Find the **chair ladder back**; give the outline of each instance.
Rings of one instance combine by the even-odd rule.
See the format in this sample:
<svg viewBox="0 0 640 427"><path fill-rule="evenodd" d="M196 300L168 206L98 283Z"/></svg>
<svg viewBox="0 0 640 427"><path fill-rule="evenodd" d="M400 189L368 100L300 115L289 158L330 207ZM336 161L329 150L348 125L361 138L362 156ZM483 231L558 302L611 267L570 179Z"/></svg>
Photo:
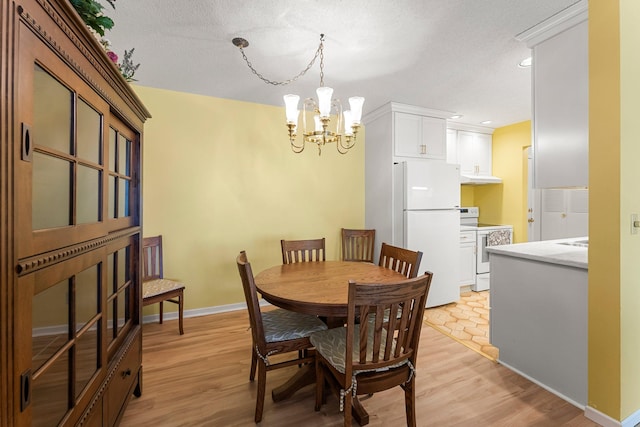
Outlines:
<svg viewBox="0 0 640 427"><path fill-rule="evenodd" d="M325 238L320 239L304 240L281 240L281 244L283 264L288 264L300 262L321 261L326 261L325 250Z"/></svg>
<svg viewBox="0 0 640 427"><path fill-rule="evenodd" d="M143 252L142 256L143 268L143 275L142 280L144 281L163 278L163 264L162 241L162 235L157 236L143 238Z"/></svg>
<svg viewBox="0 0 640 427"><path fill-rule="evenodd" d="M428 272L422 276L393 284L360 284L350 281L347 329L346 369L350 375L352 371L378 369L397 364L407 359L415 361L426 301L433 273ZM359 321L359 336L354 344L353 336L349 341L349 329L354 331L357 317ZM359 345L357 353L358 360L353 360L352 345Z"/></svg>
<svg viewBox="0 0 640 427"><path fill-rule="evenodd" d="M354 261L373 262L373 257L375 245L375 229L362 230L354 229L348 229L342 228L342 257L343 261Z"/></svg>
<svg viewBox="0 0 640 427"><path fill-rule="evenodd" d="M379 266L380 266L394 270L408 278L413 278L417 277L422 255L422 252L418 251L414 251L382 243L379 262Z"/></svg>
<svg viewBox="0 0 640 427"><path fill-rule="evenodd" d="M261 313L258 298L258 294L251 266L247 258L245 251L241 251L236 260L243 287L246 302L249 315L250 325L254 342L257 344L261 351L264 350L265 344L264 331Z"/></svg>

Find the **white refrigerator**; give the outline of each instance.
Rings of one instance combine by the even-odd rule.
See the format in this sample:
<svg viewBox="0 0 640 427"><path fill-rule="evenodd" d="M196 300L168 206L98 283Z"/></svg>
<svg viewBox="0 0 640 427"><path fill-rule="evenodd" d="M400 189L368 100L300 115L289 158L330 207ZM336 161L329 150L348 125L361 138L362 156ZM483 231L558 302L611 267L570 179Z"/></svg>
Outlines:
<svg viewBox="0 0 640 427"><path fill-rule="evenodd" d="M394 216L394 245L423 253L418 275L430 270L434 274L427 301L427 308L458 301L460 296L459 279L460 257L459 251L460 221L459 211L460 201L460 177L459 166L435 161L409 161L394 164Z"/></svg>

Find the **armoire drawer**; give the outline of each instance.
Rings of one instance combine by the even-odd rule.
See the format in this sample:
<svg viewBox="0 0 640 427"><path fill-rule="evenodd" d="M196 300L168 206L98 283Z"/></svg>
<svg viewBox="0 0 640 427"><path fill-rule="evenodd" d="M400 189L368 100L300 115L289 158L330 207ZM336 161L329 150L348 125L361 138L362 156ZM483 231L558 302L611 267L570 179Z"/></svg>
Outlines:
<svg viewBox="0 0 640 427"><path fill-rule="evenodd" d="M123 408L123 404L133 391L132 388L138 379L139 371L141 367L141 338L139 330L135 337L114 369L114 373L110 381L105 398L105 402L109 419L107 425L112 427L121 414L118 408Z"/></svg>

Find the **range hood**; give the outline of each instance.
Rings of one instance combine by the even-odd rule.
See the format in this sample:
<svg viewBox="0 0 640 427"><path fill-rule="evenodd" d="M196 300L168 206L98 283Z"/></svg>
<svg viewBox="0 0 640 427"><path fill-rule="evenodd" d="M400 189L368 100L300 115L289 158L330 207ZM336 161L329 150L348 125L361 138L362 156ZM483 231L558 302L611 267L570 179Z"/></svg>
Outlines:
<svg viewBox="0 0 640 427"><path fill-rule="evenodd" d="M460 182L464 185L478 185L493 184L497 184L502 183L502 179L498 177L489 175L462 174L461 173L461 178Z"/></svg>

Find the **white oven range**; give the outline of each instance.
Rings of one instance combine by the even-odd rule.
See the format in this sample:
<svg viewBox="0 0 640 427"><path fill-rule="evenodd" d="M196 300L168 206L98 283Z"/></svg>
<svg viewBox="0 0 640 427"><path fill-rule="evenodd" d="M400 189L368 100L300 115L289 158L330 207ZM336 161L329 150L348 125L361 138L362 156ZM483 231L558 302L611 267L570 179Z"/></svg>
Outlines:
<svg viewBox="0 0 640 427"><path fill-rule="evenodd" d="M512 243L513 227L510 225L504 225L486 224L478 223L479 211L479 207L462 207L460 210L460 216L461 232L475 231L476 237L476 245L475 249L476 259L476 272L475 283L470 284L473 291L481 291L489 289L490 275L490 270L489 255L486 249L489 246L493 246Z"/></svg>

